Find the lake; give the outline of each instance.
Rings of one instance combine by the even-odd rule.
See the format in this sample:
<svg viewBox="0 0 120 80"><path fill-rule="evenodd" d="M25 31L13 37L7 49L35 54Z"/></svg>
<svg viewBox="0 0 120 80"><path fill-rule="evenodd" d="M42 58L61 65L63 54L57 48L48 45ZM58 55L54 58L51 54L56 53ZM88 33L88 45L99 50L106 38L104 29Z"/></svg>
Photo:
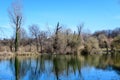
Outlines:
<svg viewBox="0 0 120 80"><path fill-rule="evenodd" d="M0 59L0 80L120 80L120 55L118 54L117 54L113 56L109 55L93 55L83 56L65 55L51 55L53 56L47 55L43 55L35 57L17 57L9 59Z"/></svg>

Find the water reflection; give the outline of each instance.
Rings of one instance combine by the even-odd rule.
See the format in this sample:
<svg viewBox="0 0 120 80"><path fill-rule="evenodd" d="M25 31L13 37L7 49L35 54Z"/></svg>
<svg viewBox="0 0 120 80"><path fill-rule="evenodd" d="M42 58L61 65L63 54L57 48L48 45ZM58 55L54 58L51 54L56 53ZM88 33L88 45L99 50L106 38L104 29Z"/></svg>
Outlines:
<svg viewBox="0 0 120 80"><path fill-rule="evenodd" d="M108 55L104 55L100 56L96 55L96 56L91 55L83 57L84 56L79 56L61 55L52 55L54 56L44 55L44 56L42 55L38 57L32 58L25 58L17 57L13 59L4 60L0 60L0 80L120 80L120 56L119 54L115 56Z"/></svg>

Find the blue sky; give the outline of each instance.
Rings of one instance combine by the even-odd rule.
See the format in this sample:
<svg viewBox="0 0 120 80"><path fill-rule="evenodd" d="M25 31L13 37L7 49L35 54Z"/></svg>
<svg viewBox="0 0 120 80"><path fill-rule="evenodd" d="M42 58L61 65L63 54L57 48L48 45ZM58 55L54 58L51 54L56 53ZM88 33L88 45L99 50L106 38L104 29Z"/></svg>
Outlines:
<svg viewBox="0 0 120 80"><path fill-rule="evenodd" d="M65 25L66 28L71 28L72 30L76 30L76 26L80 24L80 23L84 23L84 30L89 30L92 32L99 30L108 29L113 29L117 27L120 27L120 4L119 0L22 0L23 6L24 23L23 27L26 29L30 26L28 25L37 24L39 25L41 30L45 30L46 29L46 25L49 25L51 29L53 29L59 20L60 24ZM4 34L2 33L0 33L0 35L4 35L9 34L9 35L3 37L10 37L13 33L10 23L10 22L7 11L11 4L14 0L0 0L0 27L1 27Z"/></svg>

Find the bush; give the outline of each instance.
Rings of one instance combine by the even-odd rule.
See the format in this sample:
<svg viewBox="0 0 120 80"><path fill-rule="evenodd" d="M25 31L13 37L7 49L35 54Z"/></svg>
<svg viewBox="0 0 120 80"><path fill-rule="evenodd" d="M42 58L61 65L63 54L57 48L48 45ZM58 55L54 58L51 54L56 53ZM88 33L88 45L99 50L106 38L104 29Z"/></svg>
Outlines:
<svg viewBox="0 0 120 80"><path fill-rule="evenodd" d="M116 49L120 49L120 35L116 37L115 37L112 42L111 46L112 46Z"/></svg>
<svg viewBox="0 0 120 80"><path fill-rule="evenodd" d="M89 54L94 53L98 53L99 49L99 45L98 40L94 37L89 37L85 43L85 47L84 52L88 53Z"/></svg>

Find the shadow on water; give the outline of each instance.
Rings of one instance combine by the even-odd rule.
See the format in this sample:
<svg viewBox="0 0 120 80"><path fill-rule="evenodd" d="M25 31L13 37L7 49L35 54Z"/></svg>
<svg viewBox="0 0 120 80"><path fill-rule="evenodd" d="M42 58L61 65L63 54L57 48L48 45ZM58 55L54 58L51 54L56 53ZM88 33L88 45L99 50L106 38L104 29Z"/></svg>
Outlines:
<svg viewBox="0 0 120 80"><path fill-rule="evenodd" d="M0 64L1 68L0 70L3 74L0 73L0 80L101 80L105 79L110 80L119 80L120 78L120 54L117 54L113 56L109 55L99 55L101 56L95 55L82 56L60 55L43 55L36 57L25 58L19 57L15 57L14 59L6 60L0 60ZM6 67L8 68L6 71Z"/></svg>

